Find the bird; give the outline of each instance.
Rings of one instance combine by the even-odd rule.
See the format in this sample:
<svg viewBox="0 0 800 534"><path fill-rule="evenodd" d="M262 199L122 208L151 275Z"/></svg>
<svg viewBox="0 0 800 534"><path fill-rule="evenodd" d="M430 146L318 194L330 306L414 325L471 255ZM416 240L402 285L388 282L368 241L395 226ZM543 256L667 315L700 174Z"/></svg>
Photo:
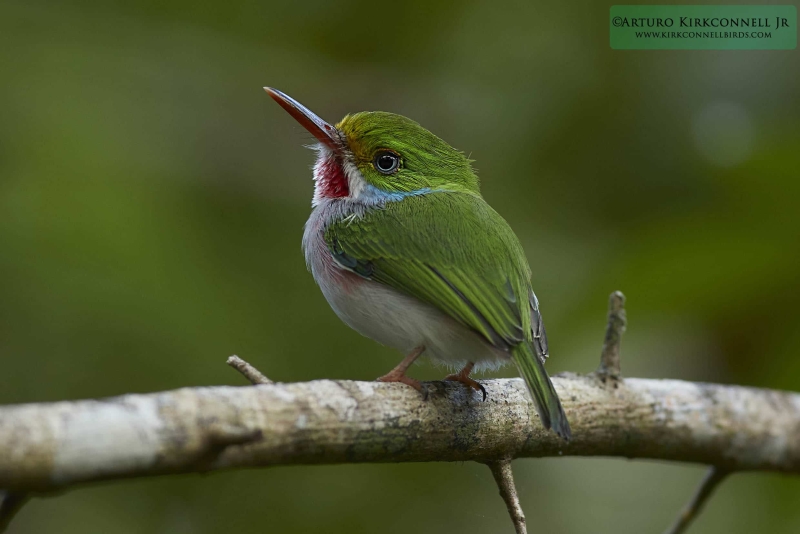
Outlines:
<svg viewBox="0 0 800 534"><path fill-rule="evenodd" d="M302 246L307 266L335 314L356 332L402 352L405 358L378 381L403 383L425 394L422 384L405 373L421 355L458 371L445 377L487 395L484 387L470 376L471 372L497 368L513 361L524 380L543 426L568 442L572 433L562 405L544 366L549 351L539 303L531 285L532 273L521 244L510 226L481 196L479 180L468 157L411 119L393 113L377 111L348 114L333 126L277 88L263 87L269 95L316 139L316 161L313 167L314 188L311 213L305 225Z"/></svg>

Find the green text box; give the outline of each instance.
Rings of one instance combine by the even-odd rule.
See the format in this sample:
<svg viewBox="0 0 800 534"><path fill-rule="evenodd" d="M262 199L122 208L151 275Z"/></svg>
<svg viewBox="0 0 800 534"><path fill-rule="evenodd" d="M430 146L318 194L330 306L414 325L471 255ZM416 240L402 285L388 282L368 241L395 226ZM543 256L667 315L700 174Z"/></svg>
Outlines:
<svg viewBox="0 0 800 534"><path fill-rule="evenodd" d="M677 5L671 6L617 5L610 8L610 44L612 49L628 50L639 49L659 50L670 49L699 50L780 50L795 49L797 45L797 8L792 5L747 5L743 6L725 5Z"/></svg>

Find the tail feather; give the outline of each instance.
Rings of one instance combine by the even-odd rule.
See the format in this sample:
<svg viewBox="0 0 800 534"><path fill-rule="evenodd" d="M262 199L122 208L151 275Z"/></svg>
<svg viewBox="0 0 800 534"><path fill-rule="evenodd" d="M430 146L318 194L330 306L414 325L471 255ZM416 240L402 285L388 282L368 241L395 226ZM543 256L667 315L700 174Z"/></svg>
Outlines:
<svg viewBox="0 0 800 534"><path fill-rule="evenodd" d="M542 361L528 342L523 342L512 349L511 354L514 361L528 388L545 429L551 429L562 438L569 442L571 435L570 426L560 401L552 383L546 372Z"/></svg>

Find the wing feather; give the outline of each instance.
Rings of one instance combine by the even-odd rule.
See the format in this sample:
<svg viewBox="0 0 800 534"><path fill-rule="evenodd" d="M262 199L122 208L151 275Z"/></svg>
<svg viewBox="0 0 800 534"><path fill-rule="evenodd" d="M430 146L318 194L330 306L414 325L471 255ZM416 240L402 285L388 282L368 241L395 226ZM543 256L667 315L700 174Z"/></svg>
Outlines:
<svg viewBox="0 0 800 534"><path fill-rule="evenodd" d="M520 244L507 223L478 196L466 193L434 193L424 196L407 198L401 202L387 203L384 208L368 211L362 218L330 223L325 232L326 242L337 263L363 277L379 282L431 304L480 334L492 345L506 350L526 340L533 341L530 270ZM541 323L537 305L535 315L537 325Z"/></svg>

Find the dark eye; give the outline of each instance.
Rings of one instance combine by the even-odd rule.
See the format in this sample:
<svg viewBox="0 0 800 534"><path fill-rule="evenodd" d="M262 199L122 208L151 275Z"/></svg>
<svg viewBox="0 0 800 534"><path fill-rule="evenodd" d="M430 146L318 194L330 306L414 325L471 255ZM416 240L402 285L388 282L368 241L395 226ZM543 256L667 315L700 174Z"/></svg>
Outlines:
<svg viewBox="0 0 800 534"><path fill-rule="evenodd" d="M376 169L383 174L393 174L399 168L400 162L400 157L396 153L388 151L379 151L376 155L373 161L373 164Z"/></svg>

